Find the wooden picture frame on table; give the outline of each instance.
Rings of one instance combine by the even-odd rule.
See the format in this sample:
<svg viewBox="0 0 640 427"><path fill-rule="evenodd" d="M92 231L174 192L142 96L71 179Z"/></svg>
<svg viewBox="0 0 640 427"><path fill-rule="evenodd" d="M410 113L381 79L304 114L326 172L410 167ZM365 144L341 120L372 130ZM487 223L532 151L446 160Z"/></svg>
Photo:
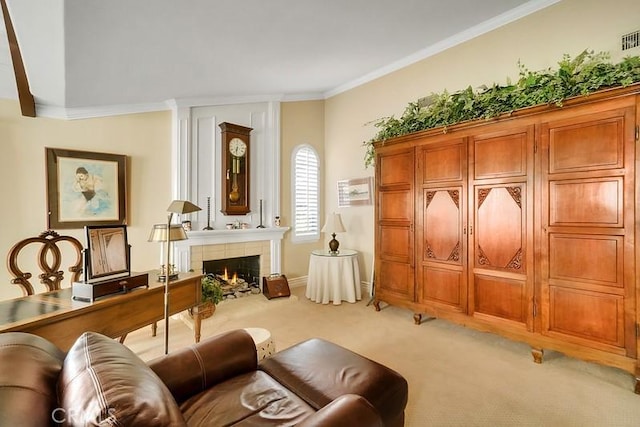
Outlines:
<svg viewBox="0 0 640 427"><path fill-rule="evenodd" d="M373 177L368 177L364 178L345 180L340 180L337 182L338 190L338 207L346 207L364 205L372 205Z"/></svg>
<svg viewBox="0 0 640 427"><path fill-rule="evenodd" d="M87 225L115 225L126 224L126 166L127 160L125 155L81 151L53 148L46 148L47 205L48 211L48 229L67 229L82 228Z"/></svg>
<svg viewBox="0 0 640 427"><path fill-rule="evenodd" d="M85 282L90 282L108 278L122 277L130 275L130 253L129 249L126 225L117 225L113 226L103 225L97 226L89 225L85 227L86 241L85 266Z"/></svg>

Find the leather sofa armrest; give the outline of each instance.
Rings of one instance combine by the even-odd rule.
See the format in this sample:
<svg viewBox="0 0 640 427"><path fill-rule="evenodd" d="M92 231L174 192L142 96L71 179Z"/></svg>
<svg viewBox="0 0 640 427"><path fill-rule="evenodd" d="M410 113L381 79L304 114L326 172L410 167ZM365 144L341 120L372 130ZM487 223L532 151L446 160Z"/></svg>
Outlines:
<svg viewBox="0 0 640 427"><path fill-rule="evenodd" d="M253 338L245 331L240 329L213 336L198 343L153 360L149 362L149 366L160 378L171 392L178 404L216 384L244 373L255 371L257 367L257 353Z"/></svg>
<svg viewBox="0 0 640 427"><path fill-rule="evenodd" d="M349 427L353 426L368 427L385 427L377 411L364 397L353 394L347 394L337 398L314 414L304 420L297 426L302 427Z"/></svg>

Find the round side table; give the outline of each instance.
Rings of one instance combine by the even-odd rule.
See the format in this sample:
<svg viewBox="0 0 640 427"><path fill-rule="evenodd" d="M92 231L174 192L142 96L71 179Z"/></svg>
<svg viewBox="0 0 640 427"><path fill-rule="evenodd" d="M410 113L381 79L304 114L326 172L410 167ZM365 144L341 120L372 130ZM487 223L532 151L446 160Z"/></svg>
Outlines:
<svg viewBox="0 0 640 427"><path fill-rule="evenodd" d="M259 361L275 353L276 351L275 344L272 338L271 333L267 329L261 328L244 328L251 336L255 344L257 352L257 360Z"/></svg>
<svg viewBox="0 0 640 427"><path fill-rule="evenodd" d="M325 250L313 250L310 256L306 291L305 296L316 303L327 304L332 301L334 305L339 305L343 301L354 303L361 299L361 289L357 251L348 249L342 249L337 253L331 253Z"/></svg>

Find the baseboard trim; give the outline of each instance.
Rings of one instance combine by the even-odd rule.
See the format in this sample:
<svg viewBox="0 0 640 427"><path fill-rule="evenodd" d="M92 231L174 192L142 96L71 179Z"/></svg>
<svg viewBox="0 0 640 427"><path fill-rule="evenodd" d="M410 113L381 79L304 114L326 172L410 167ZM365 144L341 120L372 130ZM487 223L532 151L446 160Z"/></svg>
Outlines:
<svg viewBox="0 0 640 427"><path fill-rule="evenodd" d="M308 276L301 276L294 278L287 278L288 283L290 288L306 287L308 278ZM371 282L361 281L360 285L361 285L362 296L371 296L371 288L372 290Z"/></svg>

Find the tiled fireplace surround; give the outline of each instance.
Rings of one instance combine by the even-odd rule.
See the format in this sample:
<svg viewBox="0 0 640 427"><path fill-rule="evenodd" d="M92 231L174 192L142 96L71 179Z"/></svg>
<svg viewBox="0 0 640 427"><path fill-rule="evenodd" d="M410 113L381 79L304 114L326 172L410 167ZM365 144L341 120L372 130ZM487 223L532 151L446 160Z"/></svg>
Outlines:
<svg viewBox="0 0 640 427"><path fill-rule="evenodd" d="M261 229L193 231L187 233L189 238L186 240L175 242L175 258L179 271L186 271L191 270L202 274L203 261L260 255L260 276L268 276L273 273L281 273L281 240L288 227L273 227Z"/></svg>
<svg viewBox="0 0 640 427"><path fill-rule="evenodd" d="M221 244L214 244L191 247L191 269L197 272L202 272L203 261L216 260L239 257L260 255L260 277L270 275L270 241L259 241L257 242Z"/></svg>

